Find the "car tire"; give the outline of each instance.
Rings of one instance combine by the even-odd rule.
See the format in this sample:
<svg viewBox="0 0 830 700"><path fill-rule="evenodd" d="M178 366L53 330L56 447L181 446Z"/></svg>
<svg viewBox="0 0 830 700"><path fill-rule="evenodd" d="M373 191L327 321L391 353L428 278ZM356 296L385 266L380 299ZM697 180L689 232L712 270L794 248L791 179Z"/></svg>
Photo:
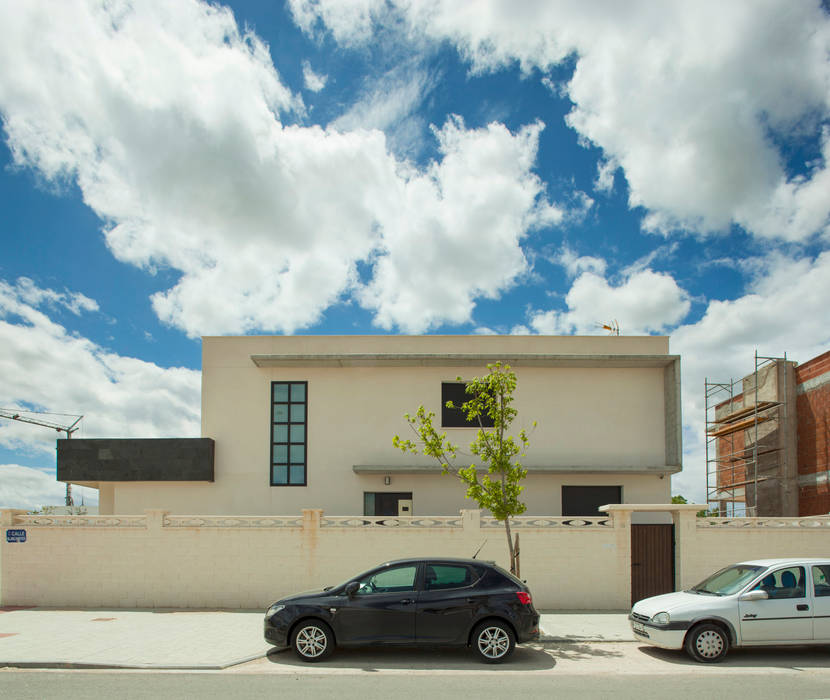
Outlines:
<svg viewBox="0 0 830 700"><path fill-rule="evenodd" d="M475 629L472 636L472 646L479 659L485 663L500 663L507 659L513 652L515 648L515 635L510 627L504 623L494 620L482 622Z"/></svg>
<svg viewBox="0 0 830 700"><path fill-rule="evenodd" d="M704 623L695 627L687 634L684 645L686 651L694 660L704 663L713 663L721 661L726 655L729 649L729 639L725 630L718 625L710 623Z"/></svg>
<svg viewBox="0 0 830 700"><path fill-rule="evenodd" d="M335 644L333 632L326 623L318 620L306 620L297 625L292 634L291 645L297 655L301 660L311 663L322 661L333 653Z"/></svg>

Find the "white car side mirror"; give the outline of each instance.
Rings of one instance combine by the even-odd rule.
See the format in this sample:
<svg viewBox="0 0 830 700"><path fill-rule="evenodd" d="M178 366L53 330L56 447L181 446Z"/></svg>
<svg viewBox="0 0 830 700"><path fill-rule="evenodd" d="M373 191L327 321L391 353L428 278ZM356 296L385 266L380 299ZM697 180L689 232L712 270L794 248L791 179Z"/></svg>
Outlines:
<svg viewBox="0 0 830 700"><path fill-rule="evenodd" d="M744 602L752 602L769 599L769 595L765 590L756 589L748 592L744 594L739 597L739 601Z"/></svg>

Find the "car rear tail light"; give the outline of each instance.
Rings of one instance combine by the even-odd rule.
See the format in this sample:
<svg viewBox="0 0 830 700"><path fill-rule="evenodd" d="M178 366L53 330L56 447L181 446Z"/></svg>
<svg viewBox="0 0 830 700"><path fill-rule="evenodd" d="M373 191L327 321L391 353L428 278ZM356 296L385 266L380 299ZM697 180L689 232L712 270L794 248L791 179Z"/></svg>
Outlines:
<svg viewBox="0 0 830 700"><path fill-rule="evenodd" d="M522 591L519 591L516 593L519 600L522 605L529 605L532 603L532 599L530 593Z"/></svg>

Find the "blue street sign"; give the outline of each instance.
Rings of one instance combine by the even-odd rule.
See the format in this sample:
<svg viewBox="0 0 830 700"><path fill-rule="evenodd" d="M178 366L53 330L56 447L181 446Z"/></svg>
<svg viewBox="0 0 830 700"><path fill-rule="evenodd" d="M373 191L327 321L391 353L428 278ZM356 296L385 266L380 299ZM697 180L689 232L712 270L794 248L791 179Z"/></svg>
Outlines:
<svg viewBox="0 0 830 700"><path fill-rule="evenodd" d="M6 536L7 542L11 543L18 542L26 542L26 529L6 529Z"/></svg>

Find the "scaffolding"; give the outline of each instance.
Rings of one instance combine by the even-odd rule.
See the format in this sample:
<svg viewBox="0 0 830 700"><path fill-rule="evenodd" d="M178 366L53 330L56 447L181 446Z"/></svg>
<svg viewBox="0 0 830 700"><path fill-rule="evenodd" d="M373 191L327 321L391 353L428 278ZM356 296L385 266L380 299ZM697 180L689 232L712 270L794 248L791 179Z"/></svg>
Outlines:
<svg viewBox="0 0 830 700"><path fill-rule="evenodd" d="M782 450L778 427L786 425L786 401L781 401L781 397L787 397L786 388L776 385L773 401L761 396L762 375L780 362L786 363L788 358L759 356L756 350L754 373L745 377L725 383L705 381L706 451L707 479L707 504L710 512L716 512L721 517L757 517L759 513L759 486L768 481L781 481L780 454ZM768 436L774 436L775 440L764 440ZM786 371L782 377L787 381Z"/></svg>

